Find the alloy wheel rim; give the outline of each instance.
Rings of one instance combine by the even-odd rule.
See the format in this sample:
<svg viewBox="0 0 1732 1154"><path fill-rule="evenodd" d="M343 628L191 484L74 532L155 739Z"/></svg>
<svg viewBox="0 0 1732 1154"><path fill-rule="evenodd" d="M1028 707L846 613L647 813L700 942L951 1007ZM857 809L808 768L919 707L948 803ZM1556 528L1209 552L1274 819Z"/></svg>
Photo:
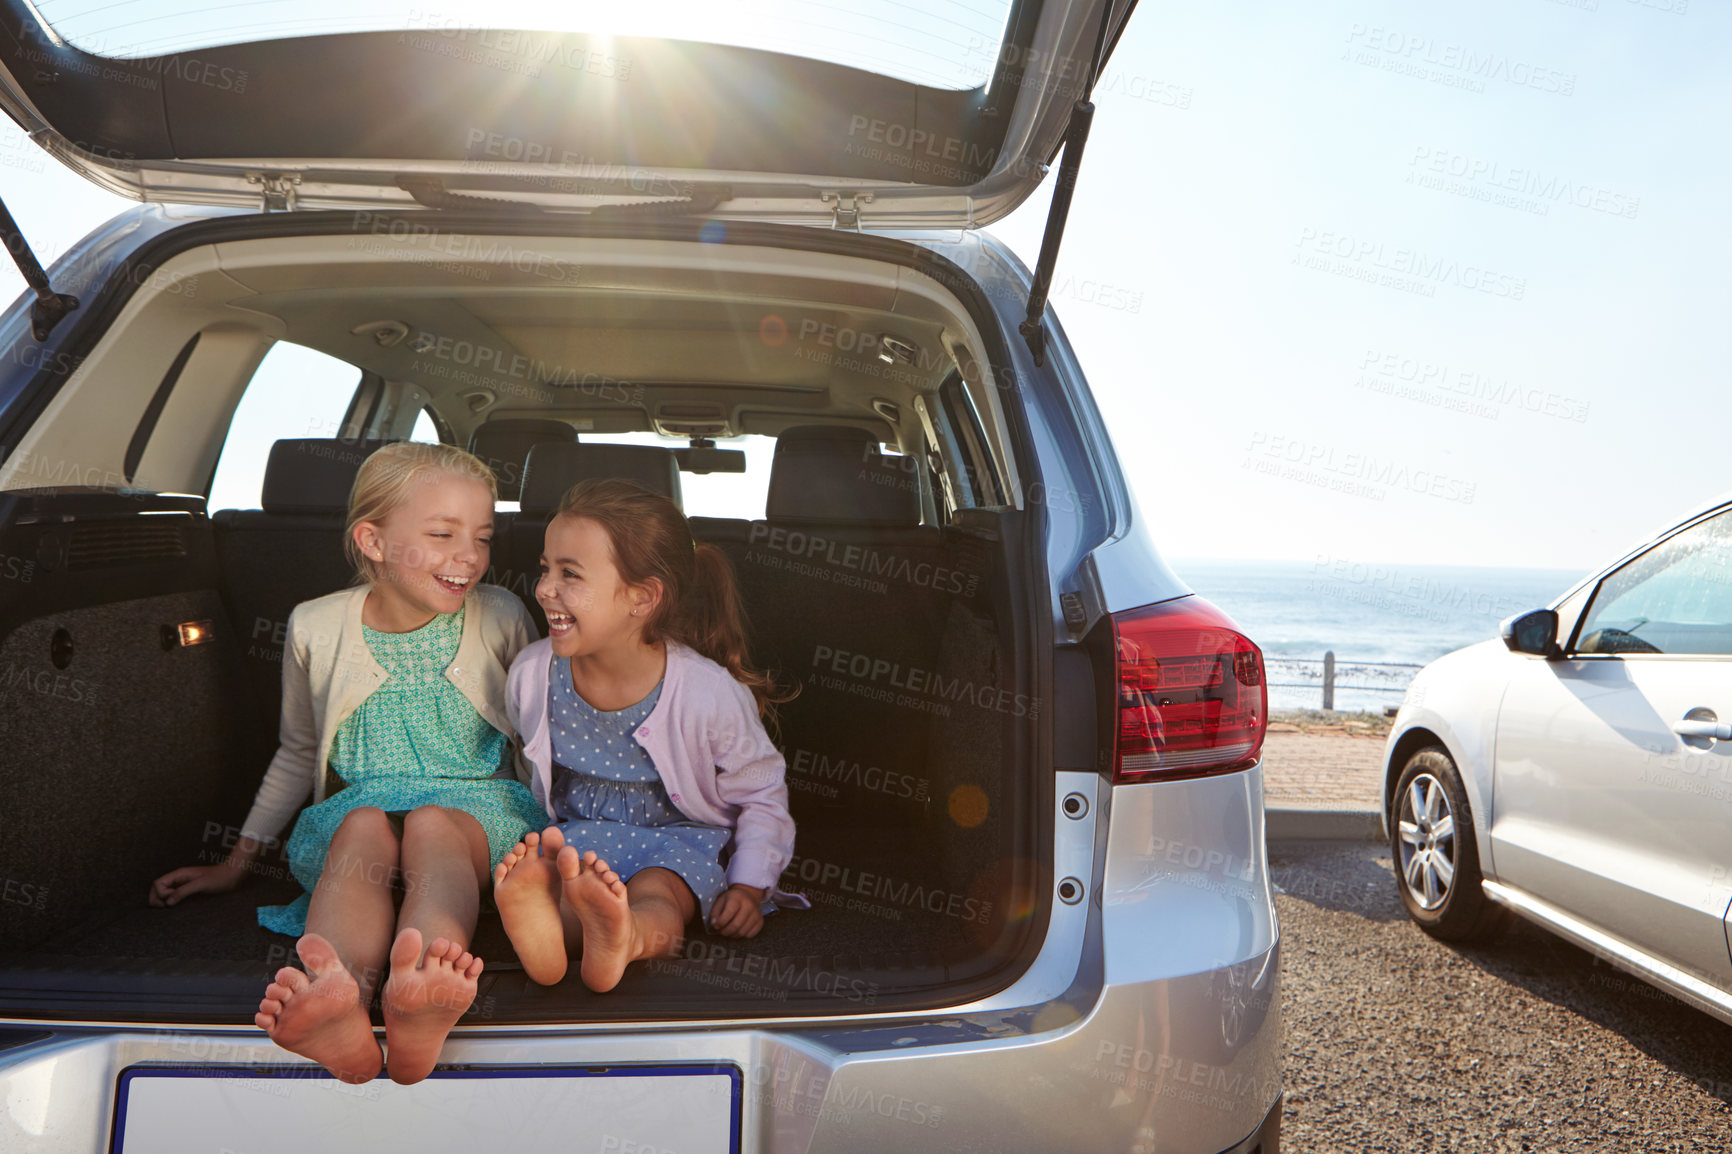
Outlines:
<svg viewBox="0 0 1732 1154"><path fill-rule="evenodd" d="M1431 774L1423 773L1415 776L1402 796L1398 821L1398 835L1403 883L1412 899L1424 910L1436 910L1448 900L1455 874L1456 850L1454 815L1442 783Z"/></svg>

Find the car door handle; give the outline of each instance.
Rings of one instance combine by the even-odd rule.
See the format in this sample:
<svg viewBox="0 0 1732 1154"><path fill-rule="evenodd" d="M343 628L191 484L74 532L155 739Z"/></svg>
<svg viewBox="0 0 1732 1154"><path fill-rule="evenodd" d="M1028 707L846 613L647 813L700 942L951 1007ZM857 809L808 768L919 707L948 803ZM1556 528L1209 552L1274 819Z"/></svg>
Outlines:
<svg viewBox="0 0 1732 1154"><path fill-rule="evenodd" d="M1679 736L1724 740L1732 740L1732 723L1724 723L1708 720L1686 718L1673 722L1672 729Z"/></svg>

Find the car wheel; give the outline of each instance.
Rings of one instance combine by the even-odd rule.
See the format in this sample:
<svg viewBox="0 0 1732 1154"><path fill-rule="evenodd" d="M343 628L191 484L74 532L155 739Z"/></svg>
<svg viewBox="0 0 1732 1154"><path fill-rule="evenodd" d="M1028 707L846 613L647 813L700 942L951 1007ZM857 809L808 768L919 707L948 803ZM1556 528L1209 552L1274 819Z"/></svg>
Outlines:
<svg viewBox="0 0 1732 1154"><path fill-rule="evenodd" d="M1443 746L1431 746L1412 754L1402 772L1391 806L1391 848L1400 893L1411 919L1429 934L1442 940L1467 941L1488 937L1503 925L1502 910L1484 895L1470 809L1457 767Z"/></svg>

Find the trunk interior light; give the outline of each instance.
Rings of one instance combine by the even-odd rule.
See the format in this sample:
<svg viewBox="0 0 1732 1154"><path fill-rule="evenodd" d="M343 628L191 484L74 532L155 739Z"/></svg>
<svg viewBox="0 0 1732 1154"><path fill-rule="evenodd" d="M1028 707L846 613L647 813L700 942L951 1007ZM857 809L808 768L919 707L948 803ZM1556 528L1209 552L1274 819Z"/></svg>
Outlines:
<svg viewBox="0 0 1732 1154"><path fill-rule="evenodd" d="M210 619L162 626L162 635L163 649L170 650L180 647L194 646L208 642L213 636L213 623Z"/></svg>
<svg viewBox="0 0 1732 1154"><path fill-rule="evenodd" d="M1180 779L1236 770L1256 762L1267 725L1267 689L1261 652L1222 611L1199 597L1191 596L1113 615L1118 693L1114 780L1121 782Z"/></svg>

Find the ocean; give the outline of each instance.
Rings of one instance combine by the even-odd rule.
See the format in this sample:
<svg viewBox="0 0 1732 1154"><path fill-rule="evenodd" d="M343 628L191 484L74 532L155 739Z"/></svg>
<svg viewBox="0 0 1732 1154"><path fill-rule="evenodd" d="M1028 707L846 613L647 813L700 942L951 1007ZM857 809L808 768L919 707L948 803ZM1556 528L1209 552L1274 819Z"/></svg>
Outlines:
<svg viewBox="0 0 1732 1154"><path fill-rule="evenodd" d="M1572 570L1403 565L1355 562L1320 556L1315 562L1182 559L1168 562L1193 590L1229 614L1265 654L1271 708L1320 708L1323 653L1332 649L1336 659L1335 709L1380 711L1398 703L1417 667L1455 649L1498 636L1498 623L1514 614L1546 606L1586 574Z"/></svg>

